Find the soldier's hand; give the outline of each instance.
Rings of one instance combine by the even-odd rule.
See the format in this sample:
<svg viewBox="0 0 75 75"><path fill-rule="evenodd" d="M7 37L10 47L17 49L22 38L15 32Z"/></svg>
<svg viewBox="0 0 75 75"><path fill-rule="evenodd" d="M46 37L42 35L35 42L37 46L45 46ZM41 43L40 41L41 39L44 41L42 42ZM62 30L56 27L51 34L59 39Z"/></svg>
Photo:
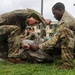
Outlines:
<svg viewBox="0 0 75 75"><path fill-rule="evenodd" d="M45 19L45 23L48 25L52 24L51 23L51 20L49 19Z"/></svg>
<svg viewBox="0 0 75 75"><path fill-rule="evenodd" d="M21 41L26 39L25 38L23 35L22 35L20 35L20 39Z"/></svg>
<svg viewBox="0 0 75 75"><path fill-rule="evenodd" d="M27 44L22 44L22 48L25 50L29 50L30 46Z"/></svg>
<svg viewBox="0 0 75 75"><path fill-rule="evenodd" d="M35 51L39 49L39 46L35 44L31 44L33 45L30 45L30 49Z"/></svg>

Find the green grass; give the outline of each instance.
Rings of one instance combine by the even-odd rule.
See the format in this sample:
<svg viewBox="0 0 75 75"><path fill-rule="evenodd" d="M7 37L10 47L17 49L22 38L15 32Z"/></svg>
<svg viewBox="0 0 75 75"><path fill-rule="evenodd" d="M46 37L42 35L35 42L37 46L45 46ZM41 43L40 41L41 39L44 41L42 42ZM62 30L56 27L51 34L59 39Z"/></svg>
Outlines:
<svg viewBox="0 0 75 75"><path fill-rule="evenodd" d="M58 66L60 62L58 61L54 62L56 63L48 64L49 63L43 64L33 64L29 63L21 64L16 64L3 61L0 61L0 75L75 75L75 68L68 70L62 70L58 68ZM75 63L75 60L74 61Z"/></svg>

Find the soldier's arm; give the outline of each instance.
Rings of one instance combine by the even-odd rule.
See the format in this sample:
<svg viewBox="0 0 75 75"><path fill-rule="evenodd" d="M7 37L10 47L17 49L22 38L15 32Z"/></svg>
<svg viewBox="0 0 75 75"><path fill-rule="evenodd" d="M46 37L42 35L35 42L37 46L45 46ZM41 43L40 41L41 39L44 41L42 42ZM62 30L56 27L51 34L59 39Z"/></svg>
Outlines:
<svg viewBox="0 0 75 75"><path fill-rule="evenodd" d="M66 26L61 26L52 38L52 39L48 41L41 44L39 44L39 48L43 50L45 50L53 48L59 43L65 43L63 44L67 45L69 40L72 39L74 39L74 36L73 31L68 28L64 27Z"/></svg>
<svg viewBox="0 0 75 75"><path fill-rule="evenodd" d="M21 18L19 19L23 18L26 18L29 14L27 10L25 9L21 9L23 10L15 10L9 13L11 13L17 18Z"/></svg>
<svg viewBox="0 0 75 75"><path fill-rule="evenodd" d="M37 45L36 44L30 45L30 48L35 51L39 49L43 50L47 50L51 49L60 42L60 37L61 33L59 28L58 30L52 38L52 39L45 42L41 44Z"/></svg>
<svg viewBox="0 0 75 75"><path fill-rule="evenodd" d="M30 45L30 49L35 51L39 49L43 50L47 50L51 49L56 45L57 45L58 42L60 37L60 33L59 35L58 32L57 32L52 39L45 42L41 44L37 45L36 44Z"/></svg>
<svg viewBox="0 0 75 75"><path fill-rule="evenodd" d="M47 50L50 49L56 46L57 44L61 42L61 38L64 38L65 35L62 35L63 30L65 27L63 25L59 27L53 37L51 38L51 40L49 40L41 44L39 44L39 47L41 50ZM62 35L62 36L61 36Z"/></svg>
<svg viewBox="0 0 75 75"><path fill-rule="evenodd" d="M51 49L58 44L60 36L60 33L56 33L52 38L52 39L45 42L41 44L39 44L39 48L42 50L46 50Z"/></svg>
<svg viewBox="0 0 75 75"><path fill-rule="evenodd" d="M26 39L30 39L33 34L34 33L30 33L29 35L24 38Z"/></svg>

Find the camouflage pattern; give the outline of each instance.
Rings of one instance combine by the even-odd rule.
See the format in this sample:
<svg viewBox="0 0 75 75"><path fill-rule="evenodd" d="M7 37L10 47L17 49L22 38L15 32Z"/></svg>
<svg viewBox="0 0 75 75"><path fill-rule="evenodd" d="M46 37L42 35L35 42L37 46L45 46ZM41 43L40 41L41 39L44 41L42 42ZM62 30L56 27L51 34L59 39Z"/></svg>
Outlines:
<svg viewBox="0 0 75 75"><path fill-rule="evenodd" d="M66 65L73 66L73 58L74 54L73 56L74 42L74 29L71 28L75 28L71 26L74 26L74 18L66 12L65 12L60 22L58 23L59 27L56 31L56 32L52 38L51 40L45 42L45 43L40 44L38 43L41 42L36 40L35 42L39 44L39 47L40 49L37 51L32 51L30 50L22 53L26 53L26 54L22 54L22 55L26 55L27 54L27 57L27 58L31 61L35 60L39 62L44 62L51 61L49 62L53 61L54 58L52 57L56 54L59 55L57 54L61 55L61 59L63 64ZM58 46L58 50L56 49ZM23 56L25 57L26 57L26 56Z"/></svg>
<svg viewBox="0 0 75 75"><path fill-rule="evenodd" d="M33 63L48 63L53 61L53 59L50 55L45 52L41 50L40 49L36 51L30 50L25 51L24 49L20 49L19 52L19 57L20 59L24 59L26 61Z"/></svg>
<svg viewBox="0 0 75 75"><path fill-rule="evenodd" d="M31 32L27 37L26 35L25 39L34 40L38 38L39 37L37 33L33 32Z"/></svg>
<svg viewBox="0 0 75 75"><path fill-rule="evenodd" d="M68 65L73 66L73 55L74 57L73 52L74 51L75 53L75 50L74 50L72 49L74 48L75 49L75 45L73 44L75 44L74 40L75 42L75 18L66 11L65 11L61 19L58 23L59 28L56 29L56 32L52 39L50 41L43 44L39 45L40 48L45 51L46 49L49 53L49 55L60 58L60 55L63 63ZM62 38L63 40L60 40L60 37L64 35L65 36L66 35L70 40L65 39L67 38ZM69 34L67 33L71 31L72 33L68 35ZM65 42L66 44L68 42L67 46L63 43ZM74 36L72 37L74 37L73 39L70 35ZM64 31L65 28L63 27L66 27L66 30ZM63 32L64 33L61 32L62 30ZM66 32L67 34L67 35L65 34ZM74 35L72 35L73 33L74 33ZM67 31L68 29L69 31ZM62 42L60 41L64 41Z"/></svg>
<svg viewBox="0 0 75 75"><path fill-rule="evenodd" d="M36 11L32 9L25 9L21 10L17 10L5 13L5 14L0 15L0 32L1 30L0 35L0 39L1 43L0 46L1 50L0 48L1 52L3 51L7 52L6 51L8 52L8 57L17 57L19 52L20 45L20 41L19 36L20 35L24 32L27 25L28 25L27 22L27 18L32 16L33 17L40 21L41 22L45 23L42 21L44 20L42 16ZM8 48L5 48L6 47Z"/></svg>
<svg viewBox="0 0 75 75"><path fill-rule="evenodd" d="M73 28L74 25L74 18L66 12L65 12L61 20L58 24L59 24L59 27L56 31L56 32L52 38L52 39L44 43L40 44L38 43L40 43L40 39L38 42L36 39L35 43L39 44L39 49L40 48L38 51L34 51L30 50L22 52L20 56L20 58L27 58L29 61L34 62L32 61L43 62L49 62L53 61L54 57L53 59L52 57L56 51L59 55L60 52L62 63L65 65L73 66L73 56L74 42L74 33L73 35L74 31L74 28L73 30L74 27ZM57 49L56 49L57 45L59 49L59 54Z"/></svg>
<svg viewBox="0 0 75 75"><path fill-rule="evenodd" d="M41 39L42 38L46 37L46 30L43 28L42 27L40 34Z"/></svg>
<svg viewBox="0 0 75 75"><path fill-rule="evenodd" d="M52 62L53 60L53 59L48 53L44 51L39 49L40 50L35 51L31 50L27 50L21 49L20 52L19 58L23 59L27 59L28 62L36 63L35 62L39 63L43 63ZM28 44L38 44L36 45L43 43L45 41L40 38L36 38L38 39L33 40L35 41L31 40L22 40L21 43Z"/></svg>
<svg viewBox="0 0 75 75"><path fill-rule="evenodd" d="M59 25L63 23L65 23L67 28L72 29L70 30L74 31L75 34L75 18L70 14L66 11L65 11L62 17L62 19L58 22L58 26Z"/></svg>
<svg viewBox="0 0 75 75"><path fill-rule="evenodd" d="M70 14L66 11L65 11L61 20L61 21L58 22L58 26L59 25L64 22L68 28L72 30L74 33L74 40L75 38L75 18ZM75 55L75 44L74 46L74 57Z"/></svg>
<svg viewBox="0 0 75 75"><path fill-rule="evenodd" d="M7 57L5 58L13 56L14 58L14 54L19 50L20 46L20 41L19 37L20 33L20 28L17 26L9 25L11 26L7 25L2 25L4 26L0 26L0 52L5 52L5 55L3 55ZM14 51L14 49L15 49L15 50ZM9 54L6 54L7 53Z"/></svg>
<svg viewBox="0 0 75 75"><path fill-rule="evenodd" d="M61 23L59 27L54 35L51 39L51 40L44 42L46 43L39 44L39 47L40 49L45 51L46 50L51 50L55 48L56 46L56 45L60 44L59 48L61 52L61 59L63 63L64 64L68 65L73 66L73 56L74 42L74 36L73 31L66 27L65 23ZM56 49L55 50L56 52Z"/></svg>
<svg viewBox="0 0 75 75"><path fill-rule="evenodd" d="M29 17L33 17L41 22L45 23L44 22L43 20L45 19L41 16L41 14L36 11L32 9L23 9L21 10L17 10L13 11L0 15L0 25L5 25L3 24L8 25L16 25L20 27L24 27L23 30L25 28L25 24L27 24L26 21L27 18Z"/></svg>

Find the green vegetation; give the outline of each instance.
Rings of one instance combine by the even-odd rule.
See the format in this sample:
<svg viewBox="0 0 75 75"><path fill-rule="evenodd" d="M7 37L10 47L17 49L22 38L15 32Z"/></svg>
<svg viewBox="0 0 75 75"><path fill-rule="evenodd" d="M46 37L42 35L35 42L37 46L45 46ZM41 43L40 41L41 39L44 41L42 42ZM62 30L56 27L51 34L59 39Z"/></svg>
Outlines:
<svg viewBox="0 0 75 75"><path fill-rule="evenodd" d="M29 63L21 64L16 64L3 61L0 61L0 75L75 75L75 67L74 69L66 70L67 69L63 70L59 69L58 66L60 62L58 61L54 62L56 63L48 64L49 63L43 64L33 64ZM74 60L74 62L75 62L75 61Z"/></svg>

